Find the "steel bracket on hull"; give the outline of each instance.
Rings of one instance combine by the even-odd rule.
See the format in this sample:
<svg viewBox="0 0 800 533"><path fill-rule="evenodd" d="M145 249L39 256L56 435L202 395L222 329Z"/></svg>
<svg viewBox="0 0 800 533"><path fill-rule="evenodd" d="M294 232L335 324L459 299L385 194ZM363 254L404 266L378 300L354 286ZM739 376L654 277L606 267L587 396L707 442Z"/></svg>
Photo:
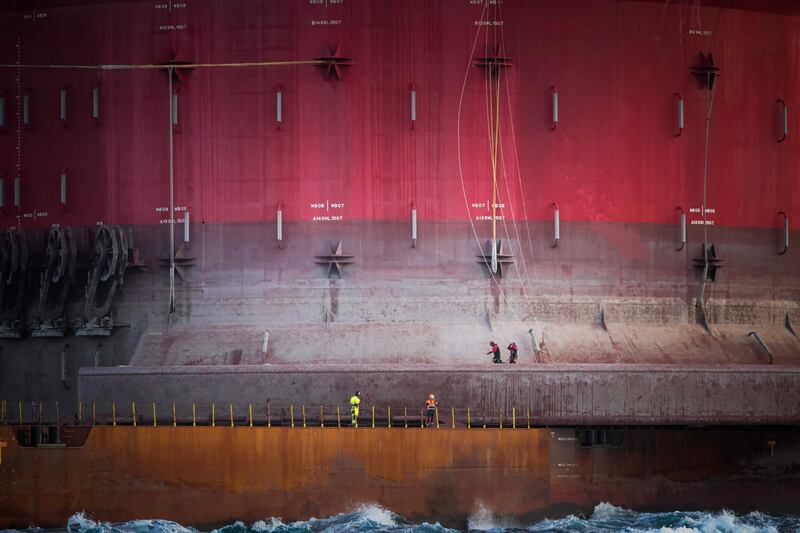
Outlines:
<svg viewBox="0 0 800 533"><path fill-rule="evenodd" d="M717 270L723 267L723 260L717 256L714 244L710 244L708 250L708 266L706 274L706 281L714 282L717 274ZM705 270L706 265L705 244L701 244L701 250L700 257L694 258L692 260L694 267L700 269L701 271Z"/></svg>
<svg viewBox="0 0 800 533"><path fill-rule="evenodd" d="M512 59L509 57L504 57L501 52L501 46L498 44L490 55L474 59L474 65L485 70L487 76L496 79L502 70L512 66Z"/></svg>
<svg viewBox="0 0 800 533"><path fill-rule="evenodd" d="M99 336L110 336L114 326L113 316L110 315L99 318L93 318L81 324L80 327L76 328L75 335L80 336L96 337Z"/></svg>
<svg viewBox="0 0 800 533"><path fill-rule="evenodd" d="M335 269L340 279L343 275L343 265L354 264L354 255L347 254L343 254L342 243L340 239L336 246L332 248L332 254L320 255L315 256L316 260L314 264L327 265L327 277L330 278L332 272Z"/></svg>
<svg viewBox="0 0 800 533"><path fill-rule="evenodd" d="M707 56L701 52L699 55L701 61L691 67L692 74L695 75L701 88L704 88L709 90L713 89L714 84L716 80L721 74L721 69L715 66L713 56L710 52Z"/></svg>
<svg viewBox="0 0 800 533"><path fill-rule="evenodd" d="M793 326L790 318L788 312L785 315L785 319L784 324L785 328L792 334L792 336L798 339L798 335Z"/></svg>
<svg viewBox="0 0 800 533"><path fill-rule="evenodd" d="M182 281L185 281L187 277L186 269L196 266L195 265L196 258L190 254L191 252L190 247L188 242L184 242L177 250L175 254L175 272ZM171 264L169 257L163 257L159 259L161 266L169 268Z"/></svg>
<svg viewBox="0 0 800 533"><path fill-rule="evenodd" d="M759 334L755 331L752 331L747 334L751 337L754 337L757 342L762 349L768 354L769 360L768 364L773 364L773 353Z"/></svg>
<svg viewBox="0 0 800 533"><path fill-rule="evenodd" d="M478 259L479 258L477 262L486 266L490 273L502 278L504 266L515 263L514 255L504 252L502 239L496 239L494 251L492 248L492 241L490 238L487 243L488 252L477 255ZM496 263L496 272L493 272L492 266Z"/></svg>
<svg viewBox="0 0 800 533"><path fill-rule="evenodd" d="M337 43L334 47L330 49L330 55L316 58L315 61L318 61L320 66L325 72L327 78L334 76L338 82L342 80L342 67L348 67L353 65L353 58L341 56L340 45Z"/></svg>

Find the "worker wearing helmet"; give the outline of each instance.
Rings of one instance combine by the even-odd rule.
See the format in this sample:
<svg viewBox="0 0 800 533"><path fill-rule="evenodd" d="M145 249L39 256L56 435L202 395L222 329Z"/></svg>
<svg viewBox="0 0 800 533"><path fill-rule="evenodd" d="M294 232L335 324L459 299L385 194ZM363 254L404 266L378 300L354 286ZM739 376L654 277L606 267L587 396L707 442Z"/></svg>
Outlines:
<svg viewBox="0 0 800 533"><path fill-rule="evenodd" d="M509 351L509 363L511 364L515 364L517 360L517 356L518 348L515 342L511 342L507 347Z"/></svg>
<svg viewBox="0 0 800 533"><path fill-rule="evenodd" d="M491 349L487 354L492 354L493 358L492 363L502 363L500 346L495 343L494 341L490 341L490 345Z"/></svg>
<svg viewBox="0 0 800 533"><path fill-rule="evenodd" d="M351 427L358 427L359 406L361 402L360 396L360 392L356 391L354 395L350 399L351 421Z"/></svg>
<svg viewBox="0 0 800 533"><path fill-rule="evenodd" d="M426 401L426 424L430 427L433 423L436 412L437 406L437 402L433 393L431 393Z"/></svg>

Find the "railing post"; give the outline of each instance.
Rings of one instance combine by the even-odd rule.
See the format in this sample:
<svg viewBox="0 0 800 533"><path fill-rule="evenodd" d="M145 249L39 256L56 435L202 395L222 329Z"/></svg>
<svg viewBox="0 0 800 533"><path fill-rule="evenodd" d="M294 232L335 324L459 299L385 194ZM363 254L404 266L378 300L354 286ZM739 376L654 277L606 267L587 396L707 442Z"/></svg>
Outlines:
<svg viewBox="0 0 800 533"><path fill-rule="evenodd" d="M324 406L320 405L320 427L324 427L324 414L323 407Z"/></svg>
<svg viewBox="0 0 800 533"><path fill-rule="evenodd" d="M193 401L192 406L192 426L195 427L196 427L196 405Z"/></svg>
<svg viewBox="0 0 800 533"><path fill-rule="evenodd" d="M303 429L307 427L306 422L306 420L305 407L303 403L301 406L302 416Z"/></svg>
<svg viewBox="0 0 800 533"><path fill-rule="evenodd" d="M390 406L387 407L387 411L388 427L390 428L392 427L391 408Z"/></svg>
<svg viewBox="0 0 800 533"><path fill-rule="evenodd" d="M96 425L96 403L94 400L92 403L92 424L93 426Z"/></svg>
<svg viewBox="0 0 800 533"><path fill-rule="evenodd" d="M271 405L268 401L267 406L267 427L271 427L271 409L270 405Z"/></svg>
<svg viewBox="0 0 800 533"><path fill-rule="evenodd" d="M451 407L451 413L452 429L455 429L455 416L454 407Z"/></svg>
<svg viewBox="0 0 800 533"><path fill-rule="evenodd" d="M293 404L290 404L290 413L291 427L294 428L295 426L294 421Z"/></svg>
<svg viewBox="0 0 800 533"><path fill-rule="evenodd" d="M407 407L404 406L404 424L405 428L408 428L408 422L407 411Z"/></svg>
<svg viewBox="0 0 800 533"><path fill-rule="evenodd" d="M115 402L112 402L112 424L115 428L116 424L116 409Z"/></svg>
<svg viewBox="0 0 800 533"><path fill-rule="evenodd" d="M233 427L234 427L234 419L233 415L232 402L229 402L229 408L230 422L230 426Z"/></svg>
<svg viewBox="0 0 800 533"><path fill-rule="evenodd" d="M372 417L372 428L375 428L375 407L373 403L371 407Z"/></svg>
<svg viewBox="0 0 800 533"><path fill-rule="evenodd" d="M133 425L135 428L137 424L136 420L136 417L135 402L132 402L132 413Z"/></svg>
<svg viewBox="0 0 800 533"><path fill-rule="evenodd" d="M337 427L340 428L341 428L340 414L340 406L337 405Z"/></svg>
<svg viewBox="0 0 800 533"><path fill-rule="evenodd" d="M515 406L512 406L512 429L516 429L516 415Z"/></svg>
<svg viewBox="0 0 800 533"><path fill-rule="evenodd" d="M177 426L176 407L175 403L173 401L172 406L172 415L173 427L175 427Z"/></svg>
<svg viewBox="0 0 800 533"><path fill-rule="evenodd" d="M215 427L215 402L212 402L211 419L211 423L212 427Z"/></svg>
<svg viewBox="0 0 800 533"><path fill-rule="evenodd" d="M248 406L249 423L249 427L253 427L253 420L252 407L252 403L249 403Z"/></svg>
<svg viewBox="0 0 800 533"><path fill-rule="evenodd" d="M156 402L152 402L153 418L153 427L157 427L157 419L156 406Z"/></svg>
<svg viewBox="0 0 800 533"><path fill-rule="evenodd" d="M438 407L436 407L435 410L435 420L436 428L439 429L440 427L440 423Z"/></svg>
<svg viewBox="0 0 800 533"><path fill-rule="evenodd" d="M467 428L470 429L471 429L470 409L468 406L467 411Z"/></svg>
<svg viewBox="0 0 800 533"><path fill-rule="evenodd" d="M530 409L529 405L526 409L527 424L527 428L530 429L531 425L530 424Z"/></svg>

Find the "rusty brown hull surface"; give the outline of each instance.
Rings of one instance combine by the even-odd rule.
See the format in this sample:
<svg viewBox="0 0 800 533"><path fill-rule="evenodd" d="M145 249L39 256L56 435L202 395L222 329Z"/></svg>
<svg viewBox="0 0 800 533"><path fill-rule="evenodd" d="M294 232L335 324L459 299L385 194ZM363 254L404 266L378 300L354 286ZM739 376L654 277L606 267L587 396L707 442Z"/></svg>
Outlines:
<svg viewBox="0 0 800 533"><path fill-rule="evenodd" d="M704 429L627 429L619 446L582 446L574 429L460 429L380 428L372 429L232 427L93 427L83 446L56 449L21 447L14 426L0 427L0 452L0 527L63 526L71 514L84 510L101 520L114 521L153 517L195 525L221 524L235 520L253 521L274 516L289 520L326 516L353 509L361 503L377 503L412 520L435 520L458 527L482 503L501 515L514 515L526 519L588 511L601 500L631 508L655 510L728 509L786 512L800 503L800 432L796 428Z"/></svg>

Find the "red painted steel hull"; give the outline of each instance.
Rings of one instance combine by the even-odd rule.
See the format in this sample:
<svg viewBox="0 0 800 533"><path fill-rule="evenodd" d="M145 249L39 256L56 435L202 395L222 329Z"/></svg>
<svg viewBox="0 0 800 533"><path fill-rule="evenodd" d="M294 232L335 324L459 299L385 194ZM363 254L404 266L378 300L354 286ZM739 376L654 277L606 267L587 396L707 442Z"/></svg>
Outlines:
<svg viewBox="0 0 800 533"><path fill-rule="evenodd" d="M335 45L355 62L338 81L313 65L187 71L177 85L179 122L175 137L175 200L199 222L273 221L278 203L285 205L284 219L314 223L314 216L333 216L352 221L407 220L414 202L421 221L466 220L489 215L484 206L493 192L488 146L485 74L471 63L501 38L513 65L501 76L499 194L506 219L548 220L552 202L558 202L563 220L676 223L675 207L693 208L701 206L706 95L690 72L700 53L712 52L723 73L715 91L709 150L709 207L718 226L777 227L779 209L793 214L799 207L796 114L789 113L789 137L779 144L779 97L793 110L798 89L796 37L800 20L790 15L669 3L610 1L509 2L485 7L468 1L419 1L269 2L195 0L181 2L109 2L70 6L40 1L35 9L0 14L0 62L10 64L162 63L172 60L208 63L275 60L307 60L327 55ZM0 171L5 172L7 208L0 217L2 226L91 226L97 223L150 224L169 217L157 209L168 205L167 78L164 72L1 69L0 88L7 101L6 133L0 136ZM31 124L21 127L17 160L17 95L31 95ZM675 91L685 101L685 130L675 138ZM551 132L550 86L558 87L560 121ZM100 81L101 118L98 124L91 117L91 89ZM13 209L11 181L20 166L22 182L20 210ZM69 198L65 208L58 201L61 169L68 168ZM59 121L59 90L68 87L68 119ZM282 127L276 123L276 90L283 88ZM411 128L410 86L417 91L417 120ZM784 10L776 1L763 9Z"/></svg>

